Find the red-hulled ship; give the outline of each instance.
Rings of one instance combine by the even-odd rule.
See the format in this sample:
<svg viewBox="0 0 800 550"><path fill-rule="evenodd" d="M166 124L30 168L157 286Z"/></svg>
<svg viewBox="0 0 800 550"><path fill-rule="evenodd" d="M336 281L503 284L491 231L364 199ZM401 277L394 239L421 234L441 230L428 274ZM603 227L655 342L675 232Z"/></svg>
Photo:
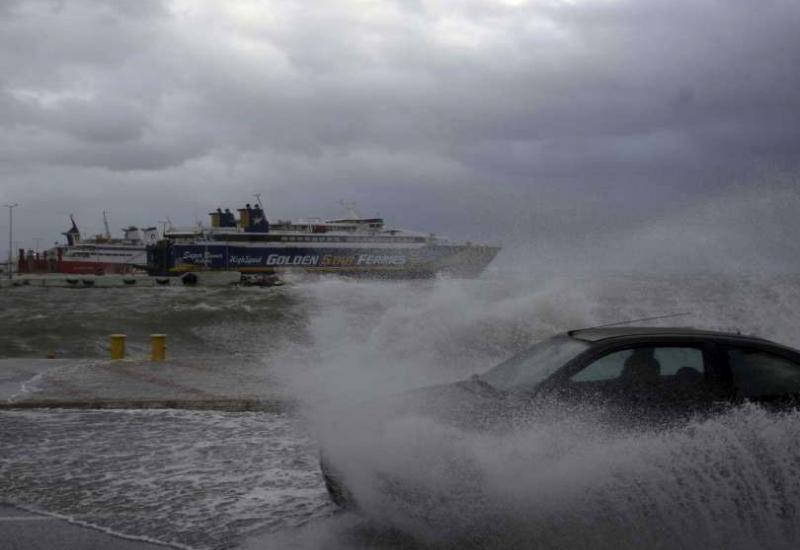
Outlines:
<svg viewBox="0 0 800 550"><path fill-rule="evenodd" d="M67 245L58 245L40 254L30 250L19 250L18 273L23 274L44 273L89 274L97 275L130 273L142 270L147 262L146 246L157 242L159 238L158 232L155 227L141 229L131 226L123 230L124 234L123 238L112 238L104 213L105 234L84 240L72 216L69 216L73 226L63 234L67 240Z"/></svg>

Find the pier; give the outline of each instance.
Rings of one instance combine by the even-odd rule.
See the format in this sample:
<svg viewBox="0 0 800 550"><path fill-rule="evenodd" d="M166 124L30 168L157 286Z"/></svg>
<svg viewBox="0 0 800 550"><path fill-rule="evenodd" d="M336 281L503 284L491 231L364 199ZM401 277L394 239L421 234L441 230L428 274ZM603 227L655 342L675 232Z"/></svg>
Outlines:
<svg viewBox="0 0 800 550"><path fill-rule="evenodd" d="M241 280L241 273L233 271L214 271L204 272L187 272L181 276L151 276L144 274L110 274L104 275L84 274L18 274L11 278L0 278L0 288L20 287L83 288L147 288L177 286L225 286L239 284Z"/></svg>
<svg viewBox="0 0 800 550"><path fill-rule="evenodd" d="M271 380L256 376L251 372L233 375L228 371L221 375L212 365L204 364L199 360L177 360L155 361L134 358L121 360L8 358L0 360L0 409L42 408L103 409L149 409L160 408L239 411L284 411L290 404Z"/></svg>

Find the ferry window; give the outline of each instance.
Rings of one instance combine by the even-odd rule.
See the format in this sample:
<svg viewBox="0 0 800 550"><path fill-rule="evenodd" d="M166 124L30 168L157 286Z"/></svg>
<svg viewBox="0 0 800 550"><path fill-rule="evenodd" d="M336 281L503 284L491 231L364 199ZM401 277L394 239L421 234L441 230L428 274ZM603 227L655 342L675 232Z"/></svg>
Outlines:
<svg viewBox="0 0 800 550"><path fill-rule="evenodd" d="M743 397L752 398L787 395L800 393L800 365L780 356L761 351L741 348L733 348L728 351L729 363L734 383Z"/></svg>

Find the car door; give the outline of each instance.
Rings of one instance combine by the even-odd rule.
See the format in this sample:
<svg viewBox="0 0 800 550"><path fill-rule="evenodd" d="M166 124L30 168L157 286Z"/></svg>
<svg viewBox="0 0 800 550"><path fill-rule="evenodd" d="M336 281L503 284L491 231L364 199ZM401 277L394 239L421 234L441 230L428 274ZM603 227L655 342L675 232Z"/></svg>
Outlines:
<svg viewBox="0 0 800 550"><path fill-rule="evenodd" d="M750 344L729 343L724 346L722 356L738 401L753 401L772 409L781 409L797 406L800 399L800 357L783 349L766 347Z"/></svg>
<svg viewBox="0 0 800 550"><path fill-rule="evenodd" d="M558 394L575 404L585 403L602 407L604 418L612 419L616 423L632 424L669 422L707 411L718 397L719 389L716 383L716 353L712 344L692 341L663 341L659 342L639 342L611 347L587 359L584 364L572 368L560 381Z"/></svg>

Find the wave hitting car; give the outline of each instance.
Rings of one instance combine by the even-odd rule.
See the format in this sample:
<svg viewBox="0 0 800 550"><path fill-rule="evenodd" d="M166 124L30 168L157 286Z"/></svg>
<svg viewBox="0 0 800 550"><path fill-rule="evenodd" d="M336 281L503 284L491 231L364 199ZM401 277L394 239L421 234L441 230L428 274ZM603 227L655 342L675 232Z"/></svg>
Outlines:
<svg viewBox="0 0 800 550"><path fill-rule="evenodd" d="M611 423L657 425L720 411L746 401L756 401L767 407L779 409L794 406L800 397L800 351L764 339L736 334L685 328L618 327L574 330L545 340L496 366L484 374L451 384L422 388L396 397L391 416L411 411L468 429L497 431L507 426L514 420L556 403L568 411L588 405L602 411L601 418ZM347 506L357 503L341 467L323 448L321 467L331 497L338 505Z"/></svg>

